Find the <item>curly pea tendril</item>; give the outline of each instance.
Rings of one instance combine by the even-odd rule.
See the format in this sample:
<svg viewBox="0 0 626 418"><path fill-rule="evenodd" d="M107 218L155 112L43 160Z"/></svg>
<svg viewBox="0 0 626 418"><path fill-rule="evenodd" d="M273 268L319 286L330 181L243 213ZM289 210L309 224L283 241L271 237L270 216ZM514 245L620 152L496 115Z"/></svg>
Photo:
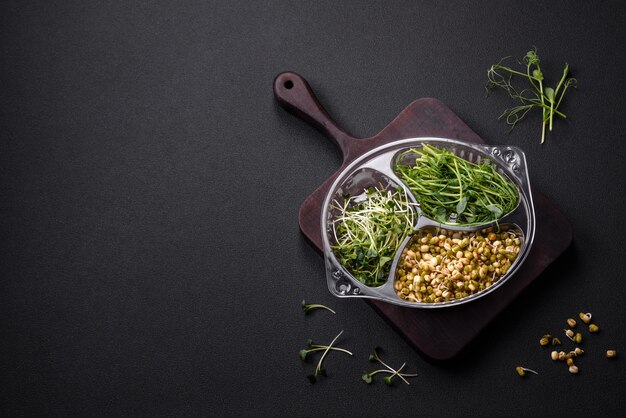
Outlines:
<svg viewBox="0 0 626 418"><path fill-rule="evenodd" d="M541 144L545 142L546 126L552 132L554 116L566 119L566 115L558 109L569 87L576 88L577 80L569 76L569 65L565 64L561 77L555 88L544 86L544 76L541 70L539 57L535 49L531 49L523 58L521 63L526 69L519 71L503 64L512 57L504 57L497 63L492 65L487 72L487 82L486 87L487 93L496 88L503 89L513 100L520 103L520 105L505 109L498 119L505 118L511 130L533 109L540 109L542 113L542 127ZM528 85L522 89L513 85L513 78L517 79L521 78L528 81Z"/></svg>

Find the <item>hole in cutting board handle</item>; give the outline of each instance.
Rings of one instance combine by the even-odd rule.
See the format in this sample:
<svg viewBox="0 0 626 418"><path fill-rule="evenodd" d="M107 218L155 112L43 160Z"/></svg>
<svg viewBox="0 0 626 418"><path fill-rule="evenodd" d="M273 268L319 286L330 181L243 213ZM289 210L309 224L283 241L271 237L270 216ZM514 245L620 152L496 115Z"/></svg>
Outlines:
<svg viewBox="0 0 626 418"><path fill-rule="evenodd" d="M345 159L349 152L352 137L336 125L336 124L320 104L313 91L305 79L297 73L291 72L283 72L276 76L273 83L275 97L279 104L288 111L298 116L330 137L340 148Z"/></svg>

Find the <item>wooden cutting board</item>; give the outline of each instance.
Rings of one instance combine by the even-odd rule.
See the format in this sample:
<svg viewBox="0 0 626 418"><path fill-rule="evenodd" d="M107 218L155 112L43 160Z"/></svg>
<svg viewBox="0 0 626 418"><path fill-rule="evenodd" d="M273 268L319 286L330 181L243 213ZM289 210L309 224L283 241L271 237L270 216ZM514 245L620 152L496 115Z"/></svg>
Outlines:
<svg viewBox="0 0 626 418"><path fill-rule="evenodd" d="M536 233L532 249L524 263L511 279L493 292L467 304L441 309L422 309L401 307L383 302L363 299L417 350L427 357L438 360L445 360L455 356L527 286L570 245L572 238L571 226L558 209L544 196L533 188L533 195L536 214ZM379 133L369 138L356 138L339 128L319 103L307 82L295 72L283 72L274 79L274 96L282 107L300 117L326 134L339 146L343 156L343 165L310 195L301 205L299 219L301 231L320 252L322 248L321 225L322 204L327 191L338 174L355 159L370 150L383 144L400 139L425 136L450 138L473 143L485 142L440 101L432 98L422 98L413 102Z"/></svg>

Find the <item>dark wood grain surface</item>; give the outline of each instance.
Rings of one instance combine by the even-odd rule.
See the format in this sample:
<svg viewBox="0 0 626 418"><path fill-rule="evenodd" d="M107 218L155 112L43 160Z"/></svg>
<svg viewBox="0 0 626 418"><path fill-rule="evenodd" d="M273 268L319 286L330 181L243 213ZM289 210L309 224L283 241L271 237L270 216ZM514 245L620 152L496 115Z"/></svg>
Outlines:
<svg viewBox="0 0 626 418"><path fill-rule="evenodd" d="M560 212L545 196L533 189L534 204L536 213L536 236L529 256L513 278L493 292L471 303L443 309L431 310L406 308L374 300L365 299L378 313L418 351L432 359L443 360L453 358L526 287L553 261L568 247L572 239L572 231L569 223ZM300 229L309 241L321 252L322 246L321 227L320 223L323 199L336 176L349 164L364 153L383 144L400 139L424 136L444 137L475 143L485 142L447 107L435 98L423 98L414 101L380 132L369 138L356 138L338 127L316 98L314 92L304 78L294 72L285 72L278 75L274 82L274 91L276 99L285 109L297 115L329 136L339 147L343 156L342 166L302 202L299 217Z"/></svg>

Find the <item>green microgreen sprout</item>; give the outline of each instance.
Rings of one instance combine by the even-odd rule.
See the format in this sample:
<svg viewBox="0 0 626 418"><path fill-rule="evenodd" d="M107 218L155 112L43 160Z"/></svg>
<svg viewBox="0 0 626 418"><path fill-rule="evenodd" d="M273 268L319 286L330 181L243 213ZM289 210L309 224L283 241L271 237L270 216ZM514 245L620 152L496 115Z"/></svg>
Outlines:
<svg viewBox="0 0 626 418"><path fill-rule="evenodd" d="M334 345L338 338L344 333L343 329L328 345L314 344L312 340L308 340L307 343L308 349L303 349L299 351L299 356L304 362L307 358L308 354L312 352L323 351L322 355L319 360L315 369L314 373L308 375L307 378L311 383L315 383L318 375L326 376L326 370L322 368L323 362L328 352L332 350L342 352L352 356L351 352L345 349L339 347L335 347Z"/></svg>
<svg viewBox="0 0 626 418"><path fill-rule="evenodd" d="M336 314L336 312L330 308L324 305L315 303L307 304L304 299L301 301L301 306L304 313L307 314L311 311L317 309L324 309Z"/></svg>
<svg viewBox="0 0 626 418"><path fill-rule="evenodd" d="M331 210L338 214L332 221L332 229L335 244L332 248L340 263L349 270L354 277L368 286L379 286L385 283L390 270L393 258L401 243L412 230L416 217L413 204L403 189L388 190L384 188L371 187L358 196L345 196L342 204L335 199L331 205Z"/></svg>
<svg viewBox="0 0 626 418"><path fill-rule="evenodd" d="M533 109L540 109L542 113L542 129L541 144L545 141L546 126L552 132L554 116L565 119L567 117L563 112L559 111L559 107L569 87L576 87L577 80L569 76L569 65L565 64L561 77L555 88L544 86L544 76L541 70L539 57L535 48L527 52L520 63L526 69L519 71L505 65L505 61L512 57L506 57L490 67L487 72L488 81L486 87L488 92L495 88L501 88L506 91L511 98L521 105L506 109L498 119L505 117L508 125L513 129L517 123L523 119ZM516 88L512 82L513 77L525 79L530 84L522 89Z"/></svg>
<svg viewBox="0 0 626 418"><path fill-rule="evenodd" d="M412 374L402 373L402 371L406 365L406 362L401 365L401 367L396 370L391 367L382 360L378 352L379 348L375 346L373 354L369 355L369 360L373 362L377 362L382 365L386 367L386 369L381 369L370 372L365 372L362 376L362 380L369 384L373 381L373 376L379 373L385 373L390 375L386 376L383 380L386 385L391 385L393 378L397 376L408 385L411 384L405 379L408 377L414 377L418 374Z"/></svg>
<svg viewBox="0 0 626 418"><path fill-rule="evenodd" d="M428 144L423 144L421 148L412 148L399 155L395 171L407 185L415 197L425 215L443 224L471 226L495 222L502 216L514 210L519 203L519 193L517 187L500 173L489 159L484 159L478 164L465 160L444 148L440 149Z"/></svg>
<svg viewBox="0 0 626 418"><path fill-rule="evenodd" d="M299 355L302 360L306 360L309 353L328 349L343 352L347 354L352 355L351 351L338 347L331 347L324 345L319 344L315 344L312 340L308 340L307 343L308 349L304 349L300 350Z"/></svg>

